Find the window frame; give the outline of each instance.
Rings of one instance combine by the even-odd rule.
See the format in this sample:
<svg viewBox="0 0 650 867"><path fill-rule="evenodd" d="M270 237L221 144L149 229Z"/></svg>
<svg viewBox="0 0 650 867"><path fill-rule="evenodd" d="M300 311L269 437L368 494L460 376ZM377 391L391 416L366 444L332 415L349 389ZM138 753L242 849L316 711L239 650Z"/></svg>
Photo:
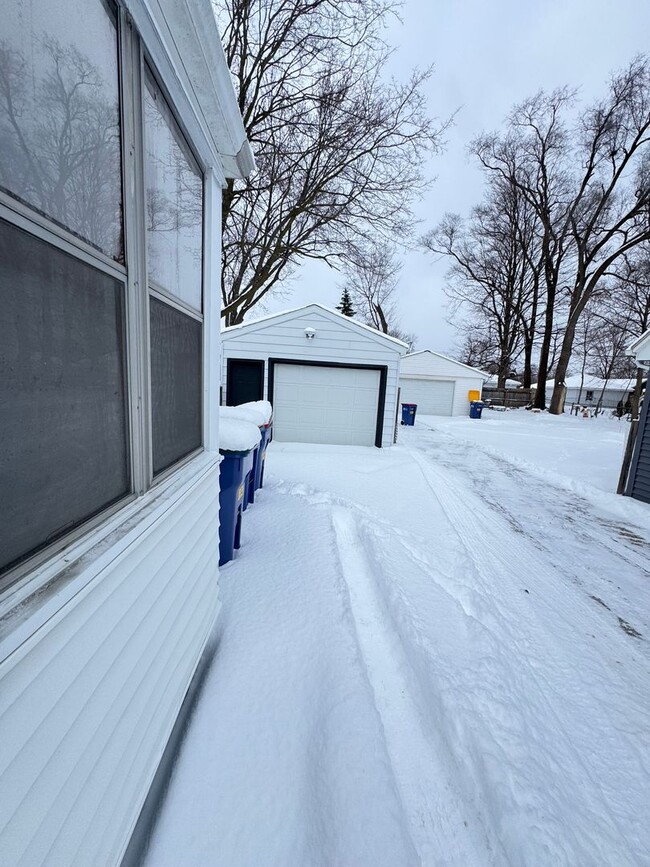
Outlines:
<svg viewBox="0 0 650 867"><path fill-rule="evenodd" d="M66 553L90 542L92 532L115 521L116 515L145 494L153 491L205 451L209 427L206 368L207 342L210 338L206 324L206 310L214 306L207 298L207 237L208 211L214 204L210 186L214 178L214 170L208 168L193 145L176 107L128 11L120 0L112 3L117 37L116 70L118 81L120 122L123 264L20 200L0 190L0 218L121 282L124 291L125 377L129 489L127 494L63 534L0 575L0 605L31 585L37 569L48 575L47 584L57 580L52 571L59 573L71 563ZM149 283L147 267L144 113L145 68L159 88L200 173L202 186L201 265L201 313L162 288ZM201 446L153 477L149 309L151 295L201 323Z"/></svg>

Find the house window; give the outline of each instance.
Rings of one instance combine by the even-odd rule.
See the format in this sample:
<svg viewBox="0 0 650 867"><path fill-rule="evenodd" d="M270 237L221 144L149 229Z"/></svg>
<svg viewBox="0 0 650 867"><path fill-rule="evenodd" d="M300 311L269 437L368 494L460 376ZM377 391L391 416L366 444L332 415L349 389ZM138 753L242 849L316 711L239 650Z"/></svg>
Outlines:
<svg viewBox="0 0 650 867"><path fill-rule="evenodd" d="M588 401L593 401L593 398L594 394L593 390L587 390L586 393L585 400Z"/></svg>
<svg viewBox="0 0 650 867"><path fill-rule="evenodd" d="M203 174L160 90L148 70L142 85L143 47L125 11L102 0L66 0L64 7L41 0L14 0L3 17L0 40L0 346L0 587L5 586L63 547L90 526L152 483L153 477L202 447L203 263ZM122 149L122 136L144 145ZM151 412L146 411L146 385L150 382Z"/></svg>
<svg viewBox="0 0 650 867"><path fill-rule="evenodd" d="M12 0L3 13L0 47L0 188L118 261L123 261L119 94L116 21L112 11L100 0L66 0L65 9L49 0Z"/></svg>
<svg viewBox="0 0 650 867"><path fill-rule="evenodd" d="M152 436L153 474L157 474L202 446L202 263L203 241L203 179L198 166L153 76L147 73L144 101L145 135L145 167L148 277L151 295L150 306Z"/></svg>
<svg viewBox="0 0 650 867"><path fill-rule="evenodd" d="M0 398L0 487L3 508L0 526L0 574L12 568L129 493L131 485L125 331L126 276L122 263L122 189L117 19L103 0L69 0L65 12L45 0L14 0L3 17L0 51ZM78 239L88 242L76 254Z"/></svg>

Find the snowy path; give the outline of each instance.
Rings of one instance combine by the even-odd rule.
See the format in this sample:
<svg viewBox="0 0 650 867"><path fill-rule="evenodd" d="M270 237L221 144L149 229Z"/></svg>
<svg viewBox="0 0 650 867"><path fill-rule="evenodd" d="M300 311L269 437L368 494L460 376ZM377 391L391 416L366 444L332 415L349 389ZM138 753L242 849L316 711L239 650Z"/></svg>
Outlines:
<svg viewBox="0 0 650 867"><path fill-rule="evenodd" d="M452 434L419 426L390 451L273 445L268 459L269 485L251 511L242 556L222 573L224 612L220 626L220 647L180 758L146 867L312 867L367 867L529 865L650 865L650 834L646 820L650 776L647 528L640 510L638 525L611 511Z"/></svg>
<svg viewBox="0 0 650 867"><path fill-rule="evenodd" d="M390 627L390 618L377 592L371 565L357 520L351 510L335 505L332 515L339 554L350 593L351 603L361 650L373 688L375 701L382 722L388 750L403 804L409 820L409 830L422 863L434 865L472 864L480 862L481 847L468 839L466 812L451 784L450 774L444 774L445 762L441 760L439 745L434 744L415 700L413 679L409 672L409 662L398 637Z"/></svg>

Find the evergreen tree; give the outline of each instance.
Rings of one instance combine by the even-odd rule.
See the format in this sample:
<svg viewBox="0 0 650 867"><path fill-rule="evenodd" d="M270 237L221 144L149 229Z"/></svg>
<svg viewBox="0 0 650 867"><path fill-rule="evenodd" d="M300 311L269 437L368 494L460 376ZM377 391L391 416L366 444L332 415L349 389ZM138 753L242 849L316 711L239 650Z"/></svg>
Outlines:
<svg viewBox="0 0 650 867"><path fill-rule="evenodd" d="M353 307L351 298L347 288L343 290L341 298L340 304L335 308L344 315L349 317L353 317L355 315L355 311Z"/></svg>

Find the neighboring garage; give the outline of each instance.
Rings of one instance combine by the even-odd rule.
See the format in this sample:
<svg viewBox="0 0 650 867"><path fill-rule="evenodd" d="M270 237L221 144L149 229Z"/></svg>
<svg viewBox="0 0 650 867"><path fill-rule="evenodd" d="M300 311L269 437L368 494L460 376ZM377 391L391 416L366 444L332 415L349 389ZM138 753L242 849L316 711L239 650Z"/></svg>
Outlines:
<svg viewBox="0 0 650 867"><path fill-rule="evenodd" d="M400 403L416 403L418 415L439 415L443 416L466 415L469 411L469 400L468 395L471 390L481 392L483 383L490 375L430 350L422 350L405 356L401 359L400 378Z"/></svg>
<svg viewBox="0 0 650 867"><path fill-rule="evenodd" d="M400 355L406 350L405 344L323 306L313 304L228 328L222 332L223 361L222 382L222 402L232 405L267 398L274 408L274 438L278 441L374 446L389 446L393 442L396 414Z"/></svg>

